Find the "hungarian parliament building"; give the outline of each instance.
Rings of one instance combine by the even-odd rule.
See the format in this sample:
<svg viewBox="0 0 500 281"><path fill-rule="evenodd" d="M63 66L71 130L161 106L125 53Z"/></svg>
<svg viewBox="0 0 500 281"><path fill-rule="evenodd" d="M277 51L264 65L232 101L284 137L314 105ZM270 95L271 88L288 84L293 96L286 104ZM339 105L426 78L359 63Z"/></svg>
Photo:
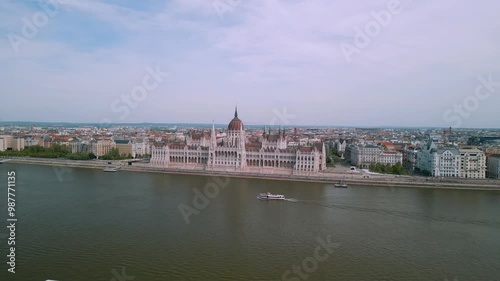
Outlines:
<svg viewBox="0 0 500 281"><path fill-rule="evenodd" d="M230 122L224 137L218 139L213 124L210 134L201 132L191 132L183 142L156 142L152 145L150 162L152 166L168 167L191 166L200 166L207 170L213 170L220 169L240 171L287 169L294 172L316 172L326 169L326 153L324 143L315 143L309 146L299 147L288 147L284 129L273 133L264 131L262 137L251 141L247 140L243 122L239 119L237 109L235 109L234 117Z"/></svg>

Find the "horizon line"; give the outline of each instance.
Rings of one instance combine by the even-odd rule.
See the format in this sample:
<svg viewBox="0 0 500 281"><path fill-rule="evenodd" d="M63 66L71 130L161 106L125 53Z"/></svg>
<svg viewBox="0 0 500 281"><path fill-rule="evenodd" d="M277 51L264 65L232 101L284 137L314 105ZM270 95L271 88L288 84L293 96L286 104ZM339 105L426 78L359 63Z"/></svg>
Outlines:
<svg viewBox="0 0 500 281"><path fill-rule="evenodd" d="M244 126L259 127L257 126L270 127L283 127L287 128L298 127L312 127L310 128L319 127L342 128L360 128L358 129L368 128L372 129L377 128L397 128L401 129L405 128L414 129L449 129L449 128L457 130L472 129L481 129L500 130L500 127L461 127L457 128L446 126L414 126L392 125L357 125L310 125L312 124L307 125L291 124L287 125L279 124L272 125L266 124L247 124ZM212 123L174 122L163 123L157 122L133 122L111 123L89 122L80 122L58 121L0 121L0 126L11 126L17 123L49 124L65 124L69 125L73 124L86 125L100 125L98 127L107 127L115 125L139 125L143 124L158 125L204 125L211 126ZM225 123L215 123L215 125L225 125ZM6 123L14 123L12 124L4 124Z"/></svg>

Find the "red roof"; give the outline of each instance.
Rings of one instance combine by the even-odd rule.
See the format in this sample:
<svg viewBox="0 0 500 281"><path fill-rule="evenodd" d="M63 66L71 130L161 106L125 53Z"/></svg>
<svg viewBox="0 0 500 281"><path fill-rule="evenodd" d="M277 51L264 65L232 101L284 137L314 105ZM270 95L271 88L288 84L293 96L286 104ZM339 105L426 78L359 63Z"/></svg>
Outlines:
<svg viewBox="0 0 500 281"><path fill-rule="evenodd" d="M301 147L300 146L299 151L305 153L312 152L312 148L310 147Z"/></svg>

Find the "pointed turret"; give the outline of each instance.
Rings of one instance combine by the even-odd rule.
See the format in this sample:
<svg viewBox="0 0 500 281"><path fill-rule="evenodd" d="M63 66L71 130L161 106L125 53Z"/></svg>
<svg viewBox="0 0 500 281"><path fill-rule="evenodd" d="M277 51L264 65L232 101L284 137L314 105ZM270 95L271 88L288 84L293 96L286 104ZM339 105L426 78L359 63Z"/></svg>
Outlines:
<svg viewBox="0 0 500 281"><path fill-rule="evenodd" d="M211 136L211 146L214 147L216 146L216 136L214 124L214 120L212 123Z"/></svg>
<svg viewBox="0 0 500 281"><path fill-rule="evenodd" d="M240 126L240 133L239 138L240 144L239 142L239 147L243 149L245 148L245 133L242 123Z"/></svg>

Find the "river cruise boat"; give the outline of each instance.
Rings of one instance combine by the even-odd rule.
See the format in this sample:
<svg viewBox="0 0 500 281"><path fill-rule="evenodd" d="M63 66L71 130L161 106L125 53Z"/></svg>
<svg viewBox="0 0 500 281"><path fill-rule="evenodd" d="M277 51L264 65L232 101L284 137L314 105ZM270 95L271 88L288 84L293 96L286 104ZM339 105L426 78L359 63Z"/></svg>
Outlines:
<svg viewBox="0 0 500 281"><path fill-rule="evenodd" d="M335 184L336 189L337 188L346 188L349 186L342 180L338 182Z"/></svg>
<svg viewBox="0 0 500 281"><path fill-rule="evenodd" d="M257 197L258 199L263 200L285 200L285 196L283 195L276 194L272 194L268 192L269 193L260 193Z"/></svg>
<svg viewBox="0 0 500 281"><path fill-rule="evenodd" d="M117 167L107 167L102 170L105 172L117 172L119 168Z"/></svg>

